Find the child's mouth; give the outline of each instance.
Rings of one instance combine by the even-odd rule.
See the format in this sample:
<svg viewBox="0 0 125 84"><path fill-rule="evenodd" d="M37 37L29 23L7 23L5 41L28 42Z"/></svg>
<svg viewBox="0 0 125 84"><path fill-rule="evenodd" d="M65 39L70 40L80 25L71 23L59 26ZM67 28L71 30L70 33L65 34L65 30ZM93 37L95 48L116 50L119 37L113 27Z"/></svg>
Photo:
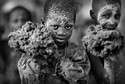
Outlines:
<svg viewBox="0 0 125 84"><path fill-rule="evenodd" d="M106 29L113 30L117 28L117 25L105 25Z"/></svg>
<svg viewBox="0 0 125 84"><path fill-rule="evenodd" d="M55 39L59 42L64 42L66 40L62 39Z"/></svg>
<svg viewBox="0 0 125 84"><path fill-rule="evenodd" d="M60 42L64 42L66 40L65 37L61 36L59 38L59 36L55 38L56 40Z"/></svg>
<svg viewBox="0 0 125 84"><path fill-rule="evenodd" d="M108 26L107 29L112 30L116 29L116 27L114 26Z"/></svg>

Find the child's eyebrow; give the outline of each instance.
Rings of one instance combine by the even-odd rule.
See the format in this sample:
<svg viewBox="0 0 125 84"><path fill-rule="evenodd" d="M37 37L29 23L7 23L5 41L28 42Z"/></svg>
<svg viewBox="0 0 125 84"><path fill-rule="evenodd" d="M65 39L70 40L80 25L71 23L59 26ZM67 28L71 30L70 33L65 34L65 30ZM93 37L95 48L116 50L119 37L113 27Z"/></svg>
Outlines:
<svg viewBox="0 0 125 84"><path fill-rule="evenodd" d="M111 10L107 10L103 12L102 15L107 14L111 14L113 12Z"/></svg>
<svg viewBox="0 0 125 84"><path fill-rule="evenodd" d="M105 9L107 10L103 11L104 12L111 12L112 9Z"/></svg>

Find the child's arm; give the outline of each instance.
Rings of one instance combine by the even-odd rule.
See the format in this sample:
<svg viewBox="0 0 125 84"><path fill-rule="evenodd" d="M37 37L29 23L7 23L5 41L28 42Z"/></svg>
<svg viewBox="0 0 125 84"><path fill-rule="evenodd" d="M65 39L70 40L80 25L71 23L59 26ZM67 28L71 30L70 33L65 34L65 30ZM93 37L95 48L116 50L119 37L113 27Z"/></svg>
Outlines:
<svg viewBox="0 0 125 84"><path fill-rule="evenodd" d="M125 58L122 53L123 52L120 52L117 57L117 61L114 62L115 67L114 65L115 80L115 83L118 84L124 84L125 82L124 78L125 76Z"/></svg>
<svg viewBox="0 0 125 84"><path fill-rule="evenodd" d="M84 77L85 77L89 74L91 66L90 63L90 61L87 54L85 50L84 49L80 51L77 51L73 58L73 62L76 63L81 66L84 72ZM81 55L78 54L81 53Z"/></svg>
<svg viewBox="0 0 125 84"><path fill-rule="evenodd" d="M80 50L78 49L73 57L72 61L75 64L81 67L83 71L83 75L81 76L82 77L77 80L77 82L78 84L87 84L87 77L89 75L90 69L91 68L90 61L86 52L83 48L80 48ZM82 74L82 73L81 74Z"/></svg>
<svg viewBox="0 0 125 84"><path fill-rule="evenodd" d="M78 79L77 83L80 84L87 84L88 80L87 82L87 76L89 76L89 73L91 68L90 61L86 52L84 51L82 51L83 53L81 57L80 55L75 57L75 61L78 61L73 63L77 63L80 67L81 66L84 73L82 78Z"/></svg>
<svg viewBox="0 0 125 84"><path fill-rule="evenodd" d="M109 81L107 77L109 76L107 75L105 70L104 69L103 65L101 61L98 57L96 57L89 53L87 53L91 64L91 69L93 76L94 74L95 80L96 80L98 84L109 84Z"/></svg>

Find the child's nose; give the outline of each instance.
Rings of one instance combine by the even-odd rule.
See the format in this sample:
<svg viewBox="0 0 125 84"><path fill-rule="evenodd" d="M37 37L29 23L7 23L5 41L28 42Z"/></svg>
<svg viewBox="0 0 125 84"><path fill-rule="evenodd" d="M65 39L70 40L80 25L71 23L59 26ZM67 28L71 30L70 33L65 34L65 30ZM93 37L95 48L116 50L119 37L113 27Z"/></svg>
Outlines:
<svg viewBox="0 0 125 84"><path fill-rule="evenodd" d="M110 23L111 26L116 27L117 27L117 20L115 18L111 18Z"/></svg>
<svg viewBox="0 0 125 84"><path fill-rule="evenodd" d="M65 35L65 31L64 31L63 27L60 27L58 33L58 35Z"/></svg>
<svg viewBox="0 0 125 84"><path fill-rule="evenodd" d="M116 23L116 20L113 16L110 21L110 25L111 23L112 25Z"/></svg>
<svg viewBox="0 0 125 84"><path fill-rule="evenodd" d="M19 21L18 24L18 28L21 28L22 27L24 23L21 21Z"/></svg>

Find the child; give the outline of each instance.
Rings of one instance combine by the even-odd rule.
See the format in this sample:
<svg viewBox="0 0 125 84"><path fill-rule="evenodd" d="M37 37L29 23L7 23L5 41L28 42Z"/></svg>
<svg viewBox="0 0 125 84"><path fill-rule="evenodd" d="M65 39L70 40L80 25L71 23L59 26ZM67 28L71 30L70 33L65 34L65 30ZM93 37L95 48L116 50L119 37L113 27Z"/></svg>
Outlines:
<svg viewBox="0 0 125 84"><path fill-rule="evenodd" d="M95 26L93 26L94 28L98 27L98 25L102 26L103 29L110 30L115 30L117 27L120 21L121 11L121 1L119 0L93 0L92 5L92 10L90 10L90 14L93 20L94 18L95 22ZM89 55L92 66L92 70L95 77L95 78L99 84L103 82L104 82L104 81L108 75L106 74L102 64L104 63L102 58L100 63L100 59L97 58L91 55ZM121 68L122 71L123 69L123 67L120 68L120 65L119 64L123 62L123 56L118 56L121 58L118 58L119 63L118 61L116 64L118 65L115 65L117 68L114 69L117 69L117 70L114 71L116 72L119 72L120 73L118 70L118 66L119 66L119 71ZM121 82L122 78L121 80L120 77L123 78L120 75L118 76L113 80L115 80L115 84L119 83L122 84ZM98 61L94 61L94 60L98 60Z"/></svg>
<svg viewBox="0 0 125 84"><path fill-rule="evenodd" d="M14 30L18 30L17 29L22 27L22 24L23 26L25 22L28 21L32 21L32 16L29 10L28 11L25 7L21 6L17 6L15 7L10 11L6 14L4 15L6 15L6 19L8 24L6 27L5 32L2 38L4 39L8 38L8 34Z"/></svg>
<svg viewBox="0 0 125 84"><path fill-rule="evenodd" d="M121 11L121 0L93 0L92 6L92 10L90 12L91 17L95 20L96 25L102 25L103 28L111 30L116 29L120 21Z"/></svg>
<svg viewBox="0 0 125 84"><path fill-rule="evenodd" d="M22 27L26 21L31 21L31 17L32 19L30 11L25 8L26 7L21 6L17 6L13 8L11 8L13 9L9 11L6 15L7 15L6 17L8 25L7 27L6 25L5 32L2 37L2 47L4 52L3 52L4 54L6 70L7 82L9 82L11 84L16 84L20 83L19 75L17 67L17 62L19 59L21 55L21 54L15 51L8 46L8 35L9 33Z"/></svg>
<svg viewBox="0 0 125 84"><path fill-rule="evenodd" d="M18 6L14 8L14 9L10 11L9 16L9 26L10 26L12 30L17 29L22 27L22 24L23 26L25 22L28 21L32 21L32 17L30 11L25 8L21 6Z"/></svg>
<svg viewBox="0 0 125 84"><path fill-rule="evenodd" d="M50 69L45 71L51 71L48 73L44 73L46 74L41 73L43 70L41 66L42 64L38 63L41 61L42 63L42 61L40 58L36 59L37 58L32 58L29 56L23 55L19 61L18 64L18 68L20 73L21 81L24 84L61 84L72 84L72 81L74 82L73 83L77 83L78 82L79 84L84 83L86 84L86 82L84 79L82 82L82 78L85 78L88 74L90 69L90 65L89 60L86 54L85 55L81 49L80 54L76 53L75 55L72 54L78 51L75 51L73 53L72 51L72 49L74 49L78 47L76 46L72 48L72 46L68 41L71 36L74 24L75 24L76 12L74 2L71 0L47 0L46 4L45 2L44 13L44 22L43 22L45 26L51 33L52 37L58 48L59 55L63 56L61 59L65 58L65 59L69 60L68 63L71 62L72 64L71 73L73 71L75 72L71 74L72 75L77 78L75 80L79 80L77 81L72 80L72 78L73 77L68 77L67 78L68 74L65 79L65 76L57 72L55 75L55 68L48 68ZM65 61L61 60L60 60L61 64L63 61L64 65L61 68L65 71L63 67L65 67ZM69 58L67 54L70 50L72 53L69 55L72 55ZM81 72L77 72L77 70L79 71L76 67L80 67L80 71ZM57 63L56 65L55 63L54 67L58 67ZM76 57L72 57L72 56L78 56ZM71 72L66 72L69 74ZM69 47L71 49L69 50L68 49ZM57 70L60 69L59 67ZM80 77L76 77L79 76L80 74ZM74 70L72 70L73 67Z"/></svg>

